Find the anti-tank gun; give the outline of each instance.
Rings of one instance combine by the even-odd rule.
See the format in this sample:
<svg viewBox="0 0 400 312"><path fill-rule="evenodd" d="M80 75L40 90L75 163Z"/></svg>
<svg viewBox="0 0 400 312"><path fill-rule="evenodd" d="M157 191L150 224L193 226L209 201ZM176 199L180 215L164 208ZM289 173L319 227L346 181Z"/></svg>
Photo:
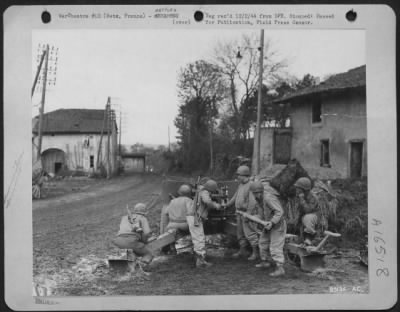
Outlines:
<svg viewBox="0 0 400 312"><path fill-rule="evenodd" d="M234 207L226 207L226 203L233 195L238 187L238 182L234 181L217 181L218 186L217 191L211 194L212 199L220 204L225 208L218 210L213 209L209 210L207 219L203 223L205 234L227 234L232 237L236 238L236 221L237 215ZM287 234L286 250L287 254L301 259L301 267L305 270L311 266L306 262L311 259L311 264L315 264L312 268L324 266L322 259L325 254L321 249L321 245L315 247L315 251L305 247L298 246L297 240L295 241L293 237L298 238L297 235ZM183 183L192 186L192 193L190 197L194 199L198 191L199 177L196 182L191 178L186 178L178 177L175 179L172 177L168 177L163 181L162 192L160 198L164 210L172 199L179 196L178 189ZM286 186L291 186L300 177L305 175L304 171L298 170L298 168L302 169L299 163L295 166L291 165L286 167L277 175L271 181L271 178L261 179L262 182L269 182L268 184L276 190L284 194ZM162 231L160 226L160 236L146 246L153 252L176 241L179 237L178 231ZM252 222L258 223L254 218ZM298 162L293 159L293 163Z"/></svg>
<svg viewBox="0 0 400 312"><path fill-rule="evenodd" d="M236 218L234 206L229 208L224 208L220 210L210 209L208 215L207 220L204 220L204 229L206 234L226 233L236 236L235 222ZM201 178L191 179L180 178L178 181L171 177L170 177L163 180L161 199L164 210L172 199L179 196L178 191L179 187L183 184L191 185L192 189L192 193L191 198L194 199L200 183ZM212 193L211 198L218 203L225 207L227 202L233 195L237 189L238 185L238 181L228 180L226 181L216 181L218 186L217 191Z"/></svg>
<svg viewBox="0 0 400 312"><path fill-rule="evenodd" d="M208 214L207 220L204 221L204 226L205 234L228 234L236 237L236 215L234 207L227 207L226 205L228 201L233 195L236 190L238 185L236 181L222 181L217 183L218 185L218 190L210 195L213 200L221 205L221 210L209 209Z"/></svg>

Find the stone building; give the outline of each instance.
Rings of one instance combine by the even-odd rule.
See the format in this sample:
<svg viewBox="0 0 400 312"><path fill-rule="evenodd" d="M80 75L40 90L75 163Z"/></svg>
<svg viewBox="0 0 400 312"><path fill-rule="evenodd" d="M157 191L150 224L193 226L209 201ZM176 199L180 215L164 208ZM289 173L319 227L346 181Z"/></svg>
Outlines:
<svg viewBox="0 0 400 312"><path fill-rule="evenodd" d="M111 175L117 171L117 126L115 121L111 121L107 122L106 110L90 109L59 109L43 115L43 121L41 157L43 169L50 174L56 174L64 171L81 172L88 173L98 171L102 166L106 171L108 162ZM32 152L33 164L37 160L38 132L38 117L34 117L33 122Z"/></svg>
<svg viewBox="0 0 400 312"><path fill-rule="evenodd" d="M290 127L285 129L263 128L261 134L261 160L262 168L265 169L275 164L285 164L291 158L296 158L312 176L324 178L342 178L367 176L367 129L366 106L366 66L365 65L332 76L320 84L303 89L287 95L277 100L275 104L290 103Z"/></svg>

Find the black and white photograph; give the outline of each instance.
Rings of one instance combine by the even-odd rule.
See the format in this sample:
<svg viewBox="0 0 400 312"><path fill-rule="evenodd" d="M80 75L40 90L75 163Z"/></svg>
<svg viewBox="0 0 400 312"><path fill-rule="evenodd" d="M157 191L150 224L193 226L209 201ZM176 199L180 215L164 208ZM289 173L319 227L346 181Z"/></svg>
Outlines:
<svg viewBox="0 0 400 312"><path fill-rule="evenodd" d="M14 62L12 55L22 44L17 40L7 48L5 58L5 116L5 180L4 192L6 269L12 267L16 275L5 279L15 307L55 309L216 309L355 308L351 302L364 302L358 308L390 307L393 297L392 283L397 273L395 240L396 224L396 175L393 169L395 150L395 114L393 62L383 56L395 49L379 34L390 25L391 13L381 7L374 12L389 17L382 30L365 18L372 15L372 6L348 8L320 6L293 9L262 6L252 8L151 6L125 7L61 7L11 9L7 16L15 16L19 11L28 22L40 12L40 21L22 24L21 41L26 49ZM5 43L20 29L7 18ZM378 292L390 293L390 300L373 301ZM24 81L24 96L11 80ZM18 282L24 295L19 299L16 287ZM24 69L20 79L15 73L18 68Z"/></svg>
<svg viewBox="0 0 400 312"><path fill-rule="evenodd" d="M68 31L38 31L33 34L32 140L33 277L37 294L72 296L135 295L314 294L335 292L368 293L367 221L368 211L365 35L363 30L250 30L214 30L80 31Z"/></svg>

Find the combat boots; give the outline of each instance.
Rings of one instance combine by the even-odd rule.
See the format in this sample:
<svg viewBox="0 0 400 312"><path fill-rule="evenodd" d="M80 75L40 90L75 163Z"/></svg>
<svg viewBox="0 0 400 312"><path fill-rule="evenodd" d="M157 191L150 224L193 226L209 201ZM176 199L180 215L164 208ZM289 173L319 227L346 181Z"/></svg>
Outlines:
<svg viewBox="0 0 400 312"><path fill-rule="evenodd" d="M238 258L244 256L242 257L246 257L248 254L246 247L247 246L241 245L239 250L236 253L232 254L233 259L234 258Z"/></svg>
<svg viewBox="0 0 400 312"><path fill-rule="evenodd" d="M283 267L283 264L277 264L275 269L272 273L268 274L272 277L276 277L281 276L285 274L285 271Z"/></svg>
<svg viewBox="0 0 400 312"><path fill-rule="evenodd" d="M258 247L256 246L252 246L252 253L248 259L249 261L253 261L258 259Z"/></svg>
<svg viewBox="0 0 400 312"><path fill-rule="evenodd" d="M273 265L269 262L265 260L262 260L261 262L255 265L255 267L260 268L268 268L272 266Z"/></svg>
<svg viewBox="0 0 400 312"><path fill-rule="evenodd" d="M205 256L197 255L196 256L196 268L201 268L208 267L212 266L212 263L208 262L205 260Z"/></svg>

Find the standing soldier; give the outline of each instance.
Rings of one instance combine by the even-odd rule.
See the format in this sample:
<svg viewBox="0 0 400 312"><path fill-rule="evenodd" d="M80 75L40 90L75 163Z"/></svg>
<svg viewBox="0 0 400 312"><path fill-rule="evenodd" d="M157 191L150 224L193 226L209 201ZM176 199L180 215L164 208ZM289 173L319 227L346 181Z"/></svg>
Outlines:
<svg viewBox="0 0 400 312"><path fill-rule="evenodd" d="M284 218L284 211L278 196L280 195L271 187L264 190L264 186L259 180L251 183L250 189L256 198L258 206L258 217L261 219L266 221L266 226L260 237L259 243L261 262L255 266L258 267L270 267L274 264L276 268L269 276L280 276L286 274L283 267L284 263L284 256L283 249L285 241L286 229L286 222Z"/></svg>
<svg viewBox="0 0 400 312"><path fill-rule="evenodd" d="M210 179L203 184L205 185L199 185L196 195L193 201L193 204L187 212L187 217L186 217L194 248L196 259L196 267L207 267L212 265L211 263L206 261L206 240L204 232L203 224L203 220L207 219L209 209L215 209L219 210L221 207L221 205L213 201L211 197L211 193L216 192L218 188L215 181Z"/></svg>
<svg viewBox="0 0 400 312"><path fill-rule="evenodd" d="M116 237L112 242L118 247L124 249L130 249L137 255L142 257L142 263L149 264L153 258L151 251L147 249L145 244L147 243L151 233L151 230L148 221L146 217L147 212L146 209L146 205L142 203L137 203L131 213L128 209L128 215L122 217L120 225L120 229Z"/></svg>
<svg viewBox="0 0 400 312"><path fill-rule="evenodd" d="M256 207L254 198L250 194L250 170L248 166L239 166L236 173L239 184L238 189L231 199L227 202L227 208L234 205L237 210L253 214L256 212ZM252 261L258 259L258 243L259 235L257 232L256 225L240 215L237 215L237 239L240 247L239 251L233 254L232 257L236 258L247 255L246 248L249 242L252 248L252 255L247 259Z"/></svg>
<svg viewBox="0 0 400 312"><path fill-rule="evenodd" d="M296 196L299 201L299 206L300 214L302 225L300 232L303 236L305 245L312 245L312 241L315 237L317 233L316 228L318 224L319 220L318 211L318 202L314 195L310 192L311 188L311 180L305 177L302 177L297 180L294 185L296 189Z"/></svg>

